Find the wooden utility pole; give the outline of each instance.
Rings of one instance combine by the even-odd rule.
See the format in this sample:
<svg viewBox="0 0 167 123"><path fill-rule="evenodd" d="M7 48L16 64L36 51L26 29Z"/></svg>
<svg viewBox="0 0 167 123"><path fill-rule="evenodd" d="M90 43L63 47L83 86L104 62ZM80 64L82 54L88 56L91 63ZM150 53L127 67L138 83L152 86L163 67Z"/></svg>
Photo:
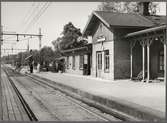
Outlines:
<svg viewBox="0 0 167 123"><path fill-rule="evenodd" d="M29 51L29 38L28 40L27 44L28 42L27 47L27 51Z"/></svg>
<svg viewBox="0 0 167 123"><path fill-rule="evenodd" d="M41 32L41 28L39 28L39 51L41 48L41 41L42 37Z"/></svg>
<svg viewBox="0 0 167 123"><path fill-rule="evenodd" d="M40 72L41 66L41 52L40 54L41 46L41 40L42 36L39 36L39 54L40 52L39 60L38 69L37 67L38 71L39 72ZM41 28L39 28L39 35L41 35Z"/></svg>

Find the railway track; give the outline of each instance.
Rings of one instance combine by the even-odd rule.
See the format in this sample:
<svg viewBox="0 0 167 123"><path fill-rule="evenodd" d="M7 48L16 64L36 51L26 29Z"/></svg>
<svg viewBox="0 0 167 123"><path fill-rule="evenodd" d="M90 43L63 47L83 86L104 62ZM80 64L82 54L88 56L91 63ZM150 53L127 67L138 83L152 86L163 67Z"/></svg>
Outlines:
<svg viewBox="0 0 167 123"><path fill-rule="evenodd" d="M28 117L30 121L38 121L38 120L34 114L29 106L26 102L23 97L19 91L16 87L15 85L8 75L8 71L7 73L6 69L2 68L5 73L6 73L7 77L7 78L9 81L14 91L18 98L21 103L21 105L22 105L24 110L26 113L26 114ZM12 90L10 89L12 88L8 87L8 94L9 92L10 91ZM19 117L18 116L14 116L16 120L18 119L15 117ZM3 97L7 96L9 95L3 95ZM14 101L17 101L15 98ZM15 115L17 114L14 114L14 111L13 114ZM5 99L6 101L8 100L6 99ZM10 98L9 96L8 98ZM13 105L12 103L11 105ZM8 113L7 115L9 115ZM25 115L24 113L23 115ZM9 119L10 121L10 118Z"/></svg>
<svg viewBox="0 0 167 123"><path fill-rule="evenodd" d="M66 96L67 99L71 101L84 110L93 115L103 120L104 121L110 121L112 120L102 115L101 114L91 110L89 109L91 108L86 105L82 105L84 104L76 100L69 96ZM27 76L34 80L35 84L36 82L37 84L47 88L49 87L53 89L55 89L55 86L53 85L51 85L46 82L41 81L33 78L32 76ZM62 93L59 95L62 96ZM64 94L63 95L64 97Z"/></svg>
<svg viewBox="0 0 167 123"><path fill-rule="evenodd" d="M68 120L72 117L74 117L72 113L67 115L67 118L65 115L68 113L66 112L65 113L64 117L61 115L60 114L64 111L58 110L55 111L55 109L59 109L59 107L60 107L65 110L65 111L67 110L60 106L62 105L60 104L64 103L64 107L68 107L69 108L71 104L71 109L73 113L82 118L83 121L84 117L87 122L87 120L96 121L121 121L123 120L112 116L108 114L106 114L100 111L99 110L89 106L78 100L74 99L71 97L63 93L58 90L57 89L54 84L46 81L35 78L33 76L27 75L25 76L28 82L21 82L21 80L17 79L18 83L22 85L25 89L31 93L34 98L39 101L54 118L56 120L62 121L63 120ZM23 97L20 93L12 79L10 77L11 75L14 76L13 73L14 74L12 70L9 68L4 68L6 69L5 71L7 75L8 73L8 77L11 83L23 105L31 121L36 121L38 120L35 115L26 102ZM55 98L55 103L57 103L57 107L52 104L50 100L54 101L53 100L53 98ZM80 116L77 114L78 112L82 114L84 115L82 116ZM60 102L56 102L58 100L60 100ZM38 90L37 88L38 86ZM49 97L50 95L50 99Z"/></svg>

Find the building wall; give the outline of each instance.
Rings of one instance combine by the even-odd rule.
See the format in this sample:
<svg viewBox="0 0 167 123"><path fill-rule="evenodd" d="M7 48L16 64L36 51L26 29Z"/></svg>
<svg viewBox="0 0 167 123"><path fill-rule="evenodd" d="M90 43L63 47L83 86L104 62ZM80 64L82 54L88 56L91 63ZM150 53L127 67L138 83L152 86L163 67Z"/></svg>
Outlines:
<svg viewBox="0 0 167 123"><path fill-rule="evenodd" d="M158 39L157 41L153 41L153 42L150 47L150 75L151 79L154 79L158 77L159 76L163 76L163 72L160 72L159 69L159 61L158 63L159 57L159 51L162 50L163 50L163 45ZM136 43L133 49L133 77L137 77L137 75L141 72L143 68L142 67L143 64L142 59L143 59L142 52L142 47L139 43L139 41L137 42ZM147 47L145 47L145 69L147 72Z"/></svg>
<svg viewBox="0 0 167 123"><path fill-rule="evenodd" d="M125 79L130 78L130 41L124 39L123 36L127 34L128 33L132 32L137 31L136 28L115 28L114 31L114 47L113 45L114 49L114 79Z"/></svg>
<svg viewBox="0 0 167 123"><path fill-rule="evenodd" d="M113 52L112 48L113 46L113 42L107 42L103 44L104 50L109 50L109 55L110 59L109 63L110 69L109 67L109 72L105 73L107 72L104 72L104 53L102 48L101 43L99 43L95 45L93 45L93 49L94 49L92 53L92 68L91 70L92 76L106 79L113 79L114 74L113 76L114 71L113 64L114 66L113 59ZM102 67L101 74L100 76L96 75L99 74L96 72L98 72L97 68L97 64L96 59L97 61L96 54L97 51L102 51Z"/></svg>
<svg viewBox="0 0 167 123"><path fill-rule="evenodd" d="M92 52L92 63L91 74L92 76L106 79L113 79L114 75L112 74L114 74L114 70L113 65L114 65L113 60L113 35L112 31L108 29L108 28L103 25L100 28L100 24L99 24L95 33L92 38L93 43ZM102 51L102 66L101 75L99 76L97 76L97 71L98 73L97 69L96 56L96 52L98 51ZM105 73L104 70L104 53L103 51L105 50L109 50L109 54L110 58L109 64L110 68L109 67L109 72ZM102 36L102 35L106 37L105 41L103 43L101 42L97 42L97 37Z"/></svg>
<svg viewBox="0 0 167 123"><path fill-rule="evenodd" d="M72 68L72 60L73 56L69 56L69 68L67 69L66 67L66 73L77 74L79 75L83 75L83 69L82 71L79 67L79 55L76 55L75 58L75 69ZM67 56L66 58L66 64L67 62Z"/></svg>
<svg viewBox="0 0 167 123"><path fill-rule="evenodd" d="M159 76L163 76L163 73L160 73L159 68L159 61L158 63L159 57L159 51L162 50L164 51L163 45L162 42L161 43L158 39L157 41L153 41L153 42L150 47L150 63L151 61L150 66L150 70L151 74L150 72L152 78L157 78Z"/></svg>
<svg viewBox="0 0 167 123"><path fill-rule="evenodd" d="M132 52L133 58L133 71L132 69L133 73L133 77L137 77L137 76L142 70L142 47L139 42L138 40L133 48L133 52L132 50L133 54Z"/></svg>
<svg viewBox="0 0 167 123"><path fill-rule="evenodd" d="M114 41L114 79L123 79L130 78L130 49L129 42L124 41L120 40L121 41L116 40L118 41Z"/></svg>

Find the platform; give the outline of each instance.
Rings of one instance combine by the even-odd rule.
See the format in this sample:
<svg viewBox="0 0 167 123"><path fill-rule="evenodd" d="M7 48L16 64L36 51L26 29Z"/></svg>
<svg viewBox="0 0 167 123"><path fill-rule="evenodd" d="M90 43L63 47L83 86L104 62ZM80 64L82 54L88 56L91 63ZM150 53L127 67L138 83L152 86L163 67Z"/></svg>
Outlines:
<svg viewBox="0 0 167 123"><path fill-rule="evenodd" d="M164 82L156 83L150 83L136 82L129 80L114 80L116 81L106 80L100 79L89 76L76 75L72 74L62 73L42 72L40 73L34 73L36 76L48 79L60 84L65 85L68 87L71 87L71 91L73 89L77 90L76 92L80 92L79 89L80 90L89 94L89 96L93 95L99 98L95 101L99 100L103 103L104 102L105 104L107 99L108 100L113 101L117 103L125 106L123 110L125 110L132 113L143 112L147 112L145 113L150 114L158 117L165 118L165 84ZM130 108L134 111L129 110ZM139 114L142 115L146 115L144 114ZM89 98L93 98L93 96ZM105 101L102 101L104 99L105 99Z"/></svg>
<svg viewBox="0 0 167 123"><path fill-rule="evenodd" d="M10 82L7 77L6 73L2 70L1 73L1 86L0 91L1 89L0 96L0 120L7 121L30 121L30 120L21 103Z"/></svg>

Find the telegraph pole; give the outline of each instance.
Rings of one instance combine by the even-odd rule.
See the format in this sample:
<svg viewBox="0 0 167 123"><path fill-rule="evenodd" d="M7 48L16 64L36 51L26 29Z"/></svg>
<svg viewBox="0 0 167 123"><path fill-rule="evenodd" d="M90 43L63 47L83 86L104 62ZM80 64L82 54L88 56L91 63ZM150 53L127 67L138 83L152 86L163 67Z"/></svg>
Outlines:
<svg viewBox="0 0 167 123"><path fill-rule="evenodd" d="M27 44L28 42L27 47L27 51L29 51L29 38L28 40Z"/></svg>
<svg viewBox="0 0 167 123"><path fill-rule="evenodd" d="M40 54L41 47L41 37L42 39L41 34L41 28L39 28L39 36L40 34L39 39L39 55L40 53L39 59L39 63L38 66L39 64L38 68L39 66L38 70L40 73L41 65L41 52Z"/></svg>
<svg viewBox="0 0 167 123"><path fill-rule="evenodd" d="M39 28L39 51L41 48L41 40L42 38L41 35L42 37L41 32L41 28Z"/></svg>

